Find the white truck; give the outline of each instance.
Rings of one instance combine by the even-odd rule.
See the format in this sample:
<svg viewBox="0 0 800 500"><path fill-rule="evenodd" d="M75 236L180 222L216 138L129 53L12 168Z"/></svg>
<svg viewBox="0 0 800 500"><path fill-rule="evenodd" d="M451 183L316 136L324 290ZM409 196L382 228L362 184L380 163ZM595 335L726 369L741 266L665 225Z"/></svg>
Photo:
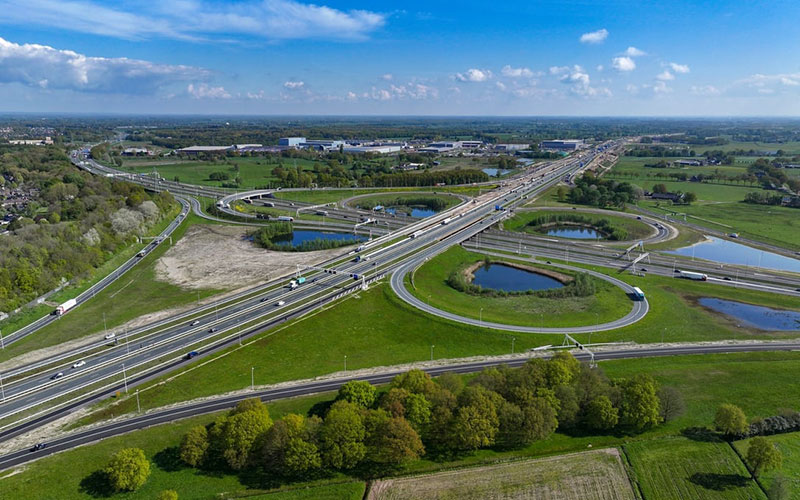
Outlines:
<svg viewBox="0 0 800 500"><path fill-rule="evenodd" d="M293 222L294 220L294 218L290 216L278 216L277 219L277 221L286 222Z"/></svg>
<svg viewBox="0 0 800 500"><path fill-rule="evenodd" d="M59 316L64 314L73 307L77 305L77 301L73 298L66 301L58 306L52 314Z"/></svg>
<svg viewBox="0 0 800 500"><path fill-rule="evenodd" d="M289 288L292 289L296 289L298 286L298 284L296 280L291 280L289 283Z"/></svg>
<svg viewBox="0 0 800 500"><path fill-rule="evenodd" d="M453 218L445 218L445 219L441 221L441 225L446 225L450 223L452 219Z"/></svg>
<svg viewBox="0 0 800 500"><path fill-rule="evenodd" d="M418 230L410 235L410 239L414 239L424 234L424 231L422 230Z"/></svg>
<svg viewBox="0 0 800 500"><path fill-rule="evenodd" d="M708 277L706 274L702 273L693 272L685 271L678 271L679 277L687 279L702 281L707 281Z"/></svg>

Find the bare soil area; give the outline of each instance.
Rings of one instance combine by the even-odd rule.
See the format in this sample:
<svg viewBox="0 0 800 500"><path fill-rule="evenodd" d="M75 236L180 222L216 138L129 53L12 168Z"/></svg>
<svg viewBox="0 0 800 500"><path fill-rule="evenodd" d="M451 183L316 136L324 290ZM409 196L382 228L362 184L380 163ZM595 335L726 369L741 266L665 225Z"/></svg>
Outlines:
<svg viewBox="0 0 800 500"><path fill-rule="evenodd" d="M474 500L483 499L613 500L633 500L635 496L617 449L611 448L580 453L457 470L422 476L377 481L373 483L367 496L367 500L444 499Z"/></svg>
<svg viewBox="0 0 800 500"><path fill-rule="evenodd" d="M280 252L264 250L255 246L247 238L248 228L239 226L195 225L188 229L185 235L160 258L155 268L157 279L189 289L231 289L263 283L295 271L298 265L312 265L349 252L349 247L310 252Z"/></svg>

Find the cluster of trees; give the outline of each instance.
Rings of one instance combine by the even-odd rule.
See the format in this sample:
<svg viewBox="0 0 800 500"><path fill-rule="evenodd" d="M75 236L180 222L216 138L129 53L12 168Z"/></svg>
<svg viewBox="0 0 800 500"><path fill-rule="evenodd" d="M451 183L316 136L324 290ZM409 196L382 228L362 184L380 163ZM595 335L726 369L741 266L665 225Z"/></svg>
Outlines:
<svg viewBox="0 0 800 500"><path fill-rule="evenodd" d="M69 280L86 275L134 240L136 236L155 223L173 206L174 200L169 193L150 195L139 186L83 172L72 165L64 152L54 147L21 148L0 146L0 184L7 188L32 190L36 195L8 226L12 234L3 236L3 250L0 254L0 312L13 310L40 295L57 287L64 279Z"/></svg>
<svg viewBox="0 0 800 500"><path fill-rule="evenodd" d="M718 408L714 419L714 427L729 440L745 438L749 436L754 436L750 441L746 457L747 462L754 477L758 478L763 471L781 468L782 456L779 450L762 435L800 430L800 412L789 411L784 415L757 420L749 425L745 413L736 405L725 403Z"/></svg>
<svg viewBox="0 0 800 500"><path fill-rule="evenodd" d="M691 204L697 200L697 196L695 192L690 192L676 191L674 194L679 197L676 203ZM657 194L665 194L670 192L665 184L655 184L653 187L652 193Z"/></svg>
<svg viewBox="0 0 800 500"><path fill-rule="evenodd" d="M368 382L351 381L341 387L335 401L317 406L310 416L290 414L273 423L265 406L258 400L244 401L209 425L193 427L184 437L180 447L180 457L188 465L209 470L236 471L248 470L283 479L308 478L326 472L359 470L363 472L401 465L425 455L446 456L487 448L517 448L548 437L558 429L567 432L608 432L619 429L636 432L654 426L675 415L664 415L661 400L665 393L649 376L639 375L631 379L610 381L601 370L580 363L567 352L559 352L551 360L533 359L517 370L504 367L485 369L466 385L460 376L450 373L434 379L418 369L396 376L386 391L379 394Z"/></svg>
<svg viewBox="0 0 800 500"><path fill-rule="evenodd" d="M554 225L565 224L570 224L590 227L603 234L607 239L617 241L626 241L629 235L625 229L614 226L609 220L604 218L598 219L579 214L552 214L536 217L525 225L536 230L546 232L547 228Z"/></svg>
<svg viewBox="0 0 800 500"><path fill-rule="evenodd" d="M629 183L603 179L595 177L590 171L575 179L575 187L568 192L566 198L570 203L588 205L603 208L611 206L621 208L626 204L634 201L641 197L641 190Z"/></svg>
<svg viewBox="0 0 800 500"><path fill-rule="evenodd" d="M695 151L687 148L679 148L660 146L643 147L639 146L637 147L627 149L624 154L625 156L642 157L693 157L696 155Z"/></svg>
<svg viewBox="0 0 800 500"><path fill-rule="evenodd" d="M784 195L779 193L766 192L762 191L755 192L750 192L745 195L744 202L752 204L767 205L777 206L783 204ZM794 208L800 208L800 197L796 196L792 196L786 206Z"/></svg>
<svg viewBox="0 0 800 500"><path fill-rule="evenodd" d="M382 174L372 178L366 177L362 177L359 181L359 186L370 187L426 186L447 185L477 183L489 181L489 177L486 173L479 170L463 169L459 170L430 171L419 173L410 173Z"/></svg>
<svg viewBox="0 0 800 500"><path fill-rule="evenodd" d="M748 167L748 172L758 178L762 184L764 188L770 189L786 185L794 192L800 191L800 180L790 178L783 169L777 167L764 158L760 158Z"/></svg>
<svg viewBox="0 0 800 500"><path fill-rule="evenodd" d="M355 241L347 239L343 239L339 240L335 239L317 238L313 240L307 240L298 245L292 244L293 234L293 226L291 222L275 222L261 227L250 234L256 244L263 248L270 250L300 252L338 248L344 246L352 245Z"/></svg>
<svg viewBox="0 0 800 500"><path fill-rule="evenodd" d="M730 165L734 163L735 159L735 155L732 153L719 150L709 150L703 153L703 155L707 161L713 164Z"/></svg>

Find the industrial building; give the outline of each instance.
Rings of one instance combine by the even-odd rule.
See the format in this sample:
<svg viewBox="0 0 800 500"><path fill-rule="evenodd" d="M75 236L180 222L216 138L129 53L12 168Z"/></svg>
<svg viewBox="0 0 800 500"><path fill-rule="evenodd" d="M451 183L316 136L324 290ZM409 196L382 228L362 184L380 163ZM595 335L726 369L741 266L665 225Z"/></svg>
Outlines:
<svg viewBox="0 0 800 500"><path fill-rule="evenodd" d="M227 151L231 150L235 147L231 145L232 146L193 146L185 148L178 149L176 152L180 154L195 155L203 153L223 153Z"/></svg>
<svg viewBox="0 0 800 500"><path fill-rule="evenodd" d="M438 142L432 143L427 146L423 148L418 149L419 152L424 153L441 153L451 151L462 147L462 142L458 141L445 141L443 142Z"/></svg>
<svg viewBox="0 0 800 500"><path fill-rule="evenodd" d="M284 138L280 138L278 145L281 146L297 147L306 142L306 137L286 137Z"/></svg>
<svg viewBox="0 0 800 500"><path fill-rule="evenodd" d="M402 145L396 144L385 144L383 145L357 146L343 146L342 151L346 153L365 153L388 154L398 152L402 150Z"/></svg>
<svg viewBox="0 0 800 500"><path fill-rule="evenodd" d="M540 149L546 150L569 151L573 151L581 149L587 147L582 140L551 140L547 141L542 141L540 144Z"/></svg>
<svg viewBox="0 0 800 500"><path fill-rule="evenodd" d="M529 148L530 144L495 144L492 148L496 151L519 151L524 150Z"/></svg>

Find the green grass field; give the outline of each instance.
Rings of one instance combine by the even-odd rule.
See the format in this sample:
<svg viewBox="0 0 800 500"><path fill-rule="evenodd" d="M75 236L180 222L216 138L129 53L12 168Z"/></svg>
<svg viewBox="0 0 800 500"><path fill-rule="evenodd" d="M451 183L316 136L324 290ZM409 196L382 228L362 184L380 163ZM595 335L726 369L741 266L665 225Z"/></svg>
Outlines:
<svg viewBox="0 0 800 500"><path fill-rule="evenodd" d="M670 437L662 439L635 442L624 446L624 450L630 461L637 481L646 500L672 500L677 499L690 500L737 499L746 500L767 498L753 480L744 465L727 443L720 441L695 441L682 437Z"/></svg>
<svg viewBox="0 0 800 500"><path fill-rule="evenodd" d="M622 317L631 310L631 301L620 288L601 280L594 278L597 294L588 297L542 298L531 295L500 297L478 296L459 291L449 286L446 281L452 273L482 260L484 256L456 246L435 257L415 271L412 292L420 299L435 307L468 317L505 324L537 326L575 326L602 323Z"/></svg>
<svg viewBox="0 0 800 500"><path fill-rule="evenodd" d="M528 461L515 462L489 466L460 469L428 475L374 482L367 498L371 500L410 500L424 498L448 498L466 500L480 500L488 498L502 498L507 500L541 498L556 498L562 500L633 500L635 496L617 451L613 448Z"/></svg>
<svg viewBox="0 0 800 500"><path fill-rule="evenodd" d="M473 196L477 195L482 191L484 192L495 187L494 185L482 186L423 187L393 188L359 189L322 189L295 191L282 191L274 193L277 198L316 204L336 202L355 196L363 195L373 193L380 194L389 193L401 196L405 193L412 191L415 192L419 191L453 193L468 196Z"/></svg>
<svg viewBox="0 0 800 500"><path fill-rule="evenodd" d="M800 432L791 433L768 436L765 438L776 446L781 453L782 457L782 465L780 469L763 472L760 477L759 481L765 489L769 489L776 477L781 476L788 480L790 492L790 498L800 498ZM741 456L746 457L747 451L749 446L750 440L735 441L734 445Z"/></svg>
<svg viewBox="0 0 800 500"><path fill-rule="evenodd" d="M104 319L109 330L144 314L193 303L200 299L219 293L219 290L207 290L192 291L155 279L155 263L170 248L167 240L145 257L127 273L95 296L53 323L9 346L0 353L0 361L4 361L25 352L54 345L81 337L93 333L100 335L104 328ZM183 224L173 233L173 243L181 238L191 224L206 224L209 222L190 213Z"/></svg>
<svg viewBox="0 0 800 500"><path fill-rule="evenodd" d="M633 218L616 215L612 213L602 214L580 211L568 212L561 210L537 210L524 212L517 211L513 217L502 222L502 227L507 230L514 231L519 231L540 235L543 234L528 226L527 225L530 221L541 216L576 214L586 218L591 221L597 221L602 219L606 219L611 223L613 227L623 229L627 232L629 240L635 240L644 238L653 234L654 230L648 225Z"/></svg>
<svg viewBox="0 0 800 500"><path fill-rule="evenodd" d="M174 159L136 159L132 158L124 161L122 169L134 173L152 173L154 168L161 177L172 180L177 176L181 182L198 185L219 187L222 181L214 181L209 178L210 174L216 172L224 172L230 175L230 183L237 175L242 178L241 189L271 186L275 186L278 179L272 173L273 169L278 166L278 161L262 157L241 157L239 158L229 158L219 161L180 160ZM296 165L304 171L312 171L316 162L310 160L300 159L281 159L285 169L292 168ZM234 170L238 164L239 172Z"/></svg>
<svg viewBox="0 0 800 500"><path fill-rule="evenodd" d="M737 491L755 492L751 498L762 498L750 487L720 493L691 482L689 478L696 473L745 475L744 466L726 445L720 447L718 443L700 443L678 436L686 427L709 426L718 405L724 402L736 402L751 417L772 415L787 404L785 394L797 394L800 388L796 375L800 369L800 352L765 352L759 353L669 357L605 361L600 365L611 378L629 377L637 373L650 373L662 384L672 386L680 391L687 403L687 415L641 434L629 435L593 435L571 436L561 433L522 449L510 451L482 450L444 462L422 459L399 471L403 474L430 473L462 466L489 465L526 457L539 457L584 451L590 446L595 449L625 445L635 470L654 471L663 464L665 470L680 480L675 482L693 493L708 493L710 498L729 498L719 494L735 495ZM85 446L31 463L22 472L6 477L0 476L0 498L91 498L80 490L80 483L101 467L112 453L123 447L134 446L143 448L150 459L158 457L151 478L141 492L125 498L153 498L158 491L169 488L177 489L181 498L207 498L218 492L238 493L255 485L235 476L203 474L176 464L172 449L190 426L210 422L216 415L208 415L150 428ZM269 411L274 420L290 412L304 413L317 403L331 399L331 393L269 403ZM338 485L348 478L336 476L337 485L326 486L323 491L352 488ZM784 471L790 474L795 468L784 449L785 459ZM783 390L779 391L763 391L765 379ZM317 483L289 485L291 488L316 487ZM791 434L769 439L785 440L793 446ZM681 498L675 494L653 498ZM639 478L653 482L654 475ZM300 490L281 494L300 495ZM700 476L701 485L709 478ZM684 498L707 498L702 496L688 496ZM694 464L691 470L684 464ZM665 489L665 495L675 490Z"/></svg>

